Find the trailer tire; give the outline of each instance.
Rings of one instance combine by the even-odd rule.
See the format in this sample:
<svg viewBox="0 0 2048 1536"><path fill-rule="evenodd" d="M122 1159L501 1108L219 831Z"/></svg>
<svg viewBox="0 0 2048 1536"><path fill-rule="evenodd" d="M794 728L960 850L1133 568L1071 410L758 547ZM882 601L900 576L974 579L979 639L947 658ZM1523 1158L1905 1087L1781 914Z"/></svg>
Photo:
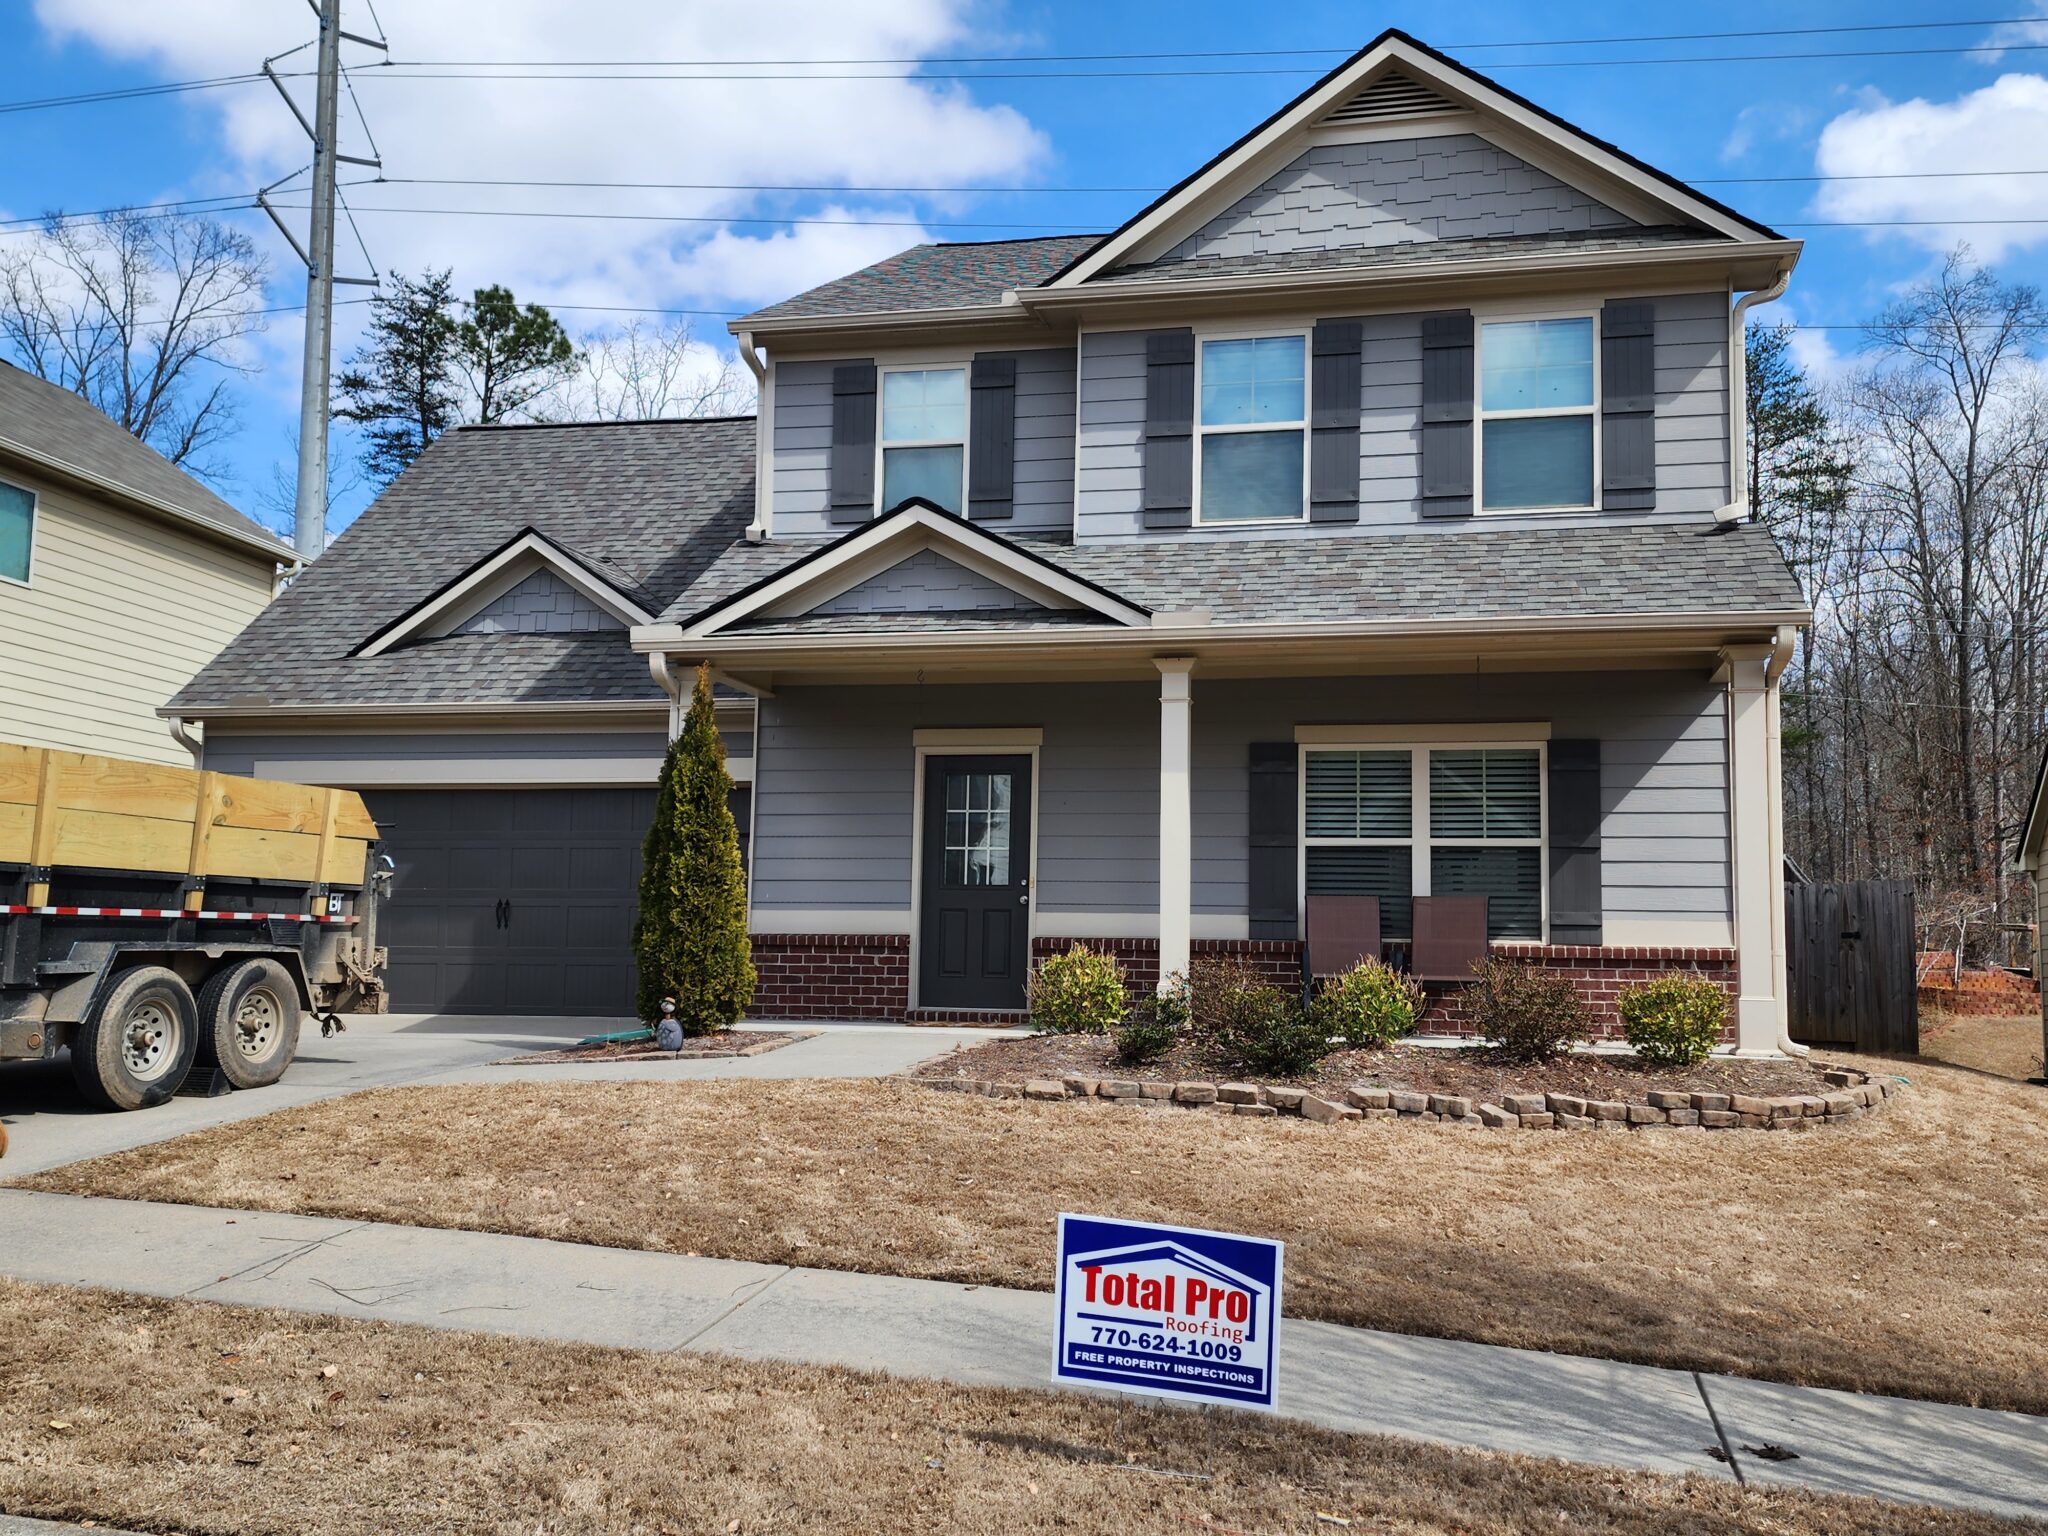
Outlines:
<svg viewBox="0 0 2048 1536"><path fill-rule="evenodd" d="M75 1030L70 1046L73 1077L83 1097L100 1108L122 1110L144 1108L165 1102L182 1085L191 1068L197 1046L197 1008L191 991L175 972L161 966L140 966L120 974L92 1017Z"/></svg>
<svg viewBox="0 0 2048 1536"><path fill-rule="evenodd" d="M206 980L199 994L196 1069L204 1073L218 1069L237 1090L266 1086L280 1080L295 1056L301 1021L300 994L290 974L275 959L259 958L224 967Z"/></svg>

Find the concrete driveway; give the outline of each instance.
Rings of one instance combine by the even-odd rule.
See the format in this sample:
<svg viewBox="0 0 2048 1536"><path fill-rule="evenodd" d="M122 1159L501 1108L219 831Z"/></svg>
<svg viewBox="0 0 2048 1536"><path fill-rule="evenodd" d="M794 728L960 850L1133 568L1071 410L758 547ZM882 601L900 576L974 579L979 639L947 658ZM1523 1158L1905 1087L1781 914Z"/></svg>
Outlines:
<svg viewBox="0 0 2048 1536"><path fill-rule="evenodd" d="M0 1064L0 1117L12 1146L0 1164L0 1180L18 1178L59 1165L170 1139L177 1135L375 1087L399 1084L563 1079L586 1081L712 1077L857 1077L887 1075L990 1032L861 1025L801 1025L815 1036L760 1057L671 1062L498 1066L504 1058L566 1044L594 1032L632 1027L633 1021L590 1018L394 1014L350 1016L344 1033L323 1039L311 1024L301 1036L299 1056L280 1084L209 1098L181 1097L152 1109L127 1113L102 1112L86 1105L72 1083L68 1061ZM748 1029L799 1029L748 1023Z"/></svg>

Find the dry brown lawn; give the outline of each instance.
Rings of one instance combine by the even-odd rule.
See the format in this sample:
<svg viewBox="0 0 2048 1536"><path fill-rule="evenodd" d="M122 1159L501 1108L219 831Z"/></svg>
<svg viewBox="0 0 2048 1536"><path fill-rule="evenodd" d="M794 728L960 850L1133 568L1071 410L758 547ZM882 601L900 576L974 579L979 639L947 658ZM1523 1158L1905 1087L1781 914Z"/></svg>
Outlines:
<svg viewBox="0 0 2048 1536"><path fill-rule="evenodd" d="M1663 1131L1614 1136L1370 1122L1330 1126L1097 1101L988 1100L897 1082L576 1083L390 1089L297 1109L44 1174L27 1182L44 1189L530 1234L616 1246L1039 1288L1049 1286L1055 1214L1063 1209L1260 1233L1286 1240L1289 1313L1372 1327L2039 1412L2048 1411L2048 1103L2041 1090L1935 1064L1871 1062L1912 1080L1877 1116L1808 1133Z"/></svg>
<svg viewBox="0 0 2048 1536"><path fill-rule="evenodd" d="M2039 1017L1953 1016L1924 1025L1920 1048L1925 1055L1960 1066L2023 1080L2043 1074L2043 1026Z"/></svg>
<svg viewBox="0 0 2048 1536"><path fill-rule="evenodd" d="M1238 1414L1205 1414L1047 1392L965 1388L840 1371L534 1342L0 1281L0 1512L115 1523L150 1531L396 1536L400 1533L965 1532L1330 1532L1344 1529L1320 1514L1375 1532L1592 1532L1620 1536L1996 1536L2029 1528L1983 1516L1449 1450Z"/></svg>

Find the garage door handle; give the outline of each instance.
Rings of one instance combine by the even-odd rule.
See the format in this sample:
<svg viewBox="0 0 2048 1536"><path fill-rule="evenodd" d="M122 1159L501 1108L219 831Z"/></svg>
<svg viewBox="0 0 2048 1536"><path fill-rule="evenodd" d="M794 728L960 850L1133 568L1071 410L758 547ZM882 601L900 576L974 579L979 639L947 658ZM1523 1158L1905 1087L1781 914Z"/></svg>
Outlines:
<svg viewBox="0 0 2048 1536"><path fill-rule="evenodd" d="M507 899L501 903L503 911L502 926L509 929L512 913L512 903Z"/></svg>
<svg viewBox="0 0 2048 1536"><path fill-rule="evenodd" d="M495 904L494 909L495 926L500 929L506 928L508 921L507 901L501 899Z"/></svg>

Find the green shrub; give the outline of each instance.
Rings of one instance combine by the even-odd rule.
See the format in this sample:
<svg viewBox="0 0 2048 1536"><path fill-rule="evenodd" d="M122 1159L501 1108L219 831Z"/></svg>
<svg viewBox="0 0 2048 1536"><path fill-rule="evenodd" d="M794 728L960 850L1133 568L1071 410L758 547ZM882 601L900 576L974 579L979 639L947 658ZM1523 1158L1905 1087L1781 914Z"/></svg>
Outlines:
<svg viewBox="0 0 2048 1536"><path fill-rule="evenodd" d="M663 997L675 998L677 1019L687 1035L704 1035L738 1022L751 1004L756 978L747 930L747 897L736 827L727 802L731 784L718 731L708 670L700 667L682 731L669 745L661 774L654 814L644 841L638 913L633 933L639 1017L650 1023L660 1018Z"/></svg>
<svg viewBox="0 0 2048 1536"><path fill-rule="evenodd" d="M1486 960L1477 979L1464 992L1479 1034L1504 1057L1512 1061L1541 1062L1561 1056L1588 1033L1588 1011L1569 977L1499 959Z"/></svg>
<svg viewBox="0 0 2048 1536"><path fill-rule="evenodd" d="M1262 1076L1296 1075L1310 1067L1332 1048L1328 1032L1301 1004L1298 998L1265 980L1248 962L1231 957L1197 960L1191 979L1191 1011L1194 1031L1208 1048Z"/></svg>
<svg viewBox="0 0 2048 1536"><path fill-rule="evenodd" d="M1681 1067L1695 1065L1706 1058L1718 1041L1728 1010L1727 996L1718 985L1696 971L1668 974L1650 982L1623 988L1617 1001L1625 1037L1640 1059L1654 1066Z"/></svg>
<svg viewBox="0 0 2048 1536"><path fill-rule="evenodd" d="M1118 1059L1129 1066L1153 1061L1166 1054L1184 1037L1189 1021L1188 984L1184 976L1176 974L1160 990L1136 999L1123 1023L1113 1028L1111 1034Z"/></svg>
<svg viewBox="0 0 2048 1536"><path fill-rule="evenodd" d="M1424 1008L1424 990L1410 976L1369 957L1347 972L1327 980L1313 998L1312 1013L1328 1036L1339 1038L1352 1048L1386 1045L1414 1030Z"/></svg>
<svg viewBox="0 0 2048 1536"><path fill-rule="evenodd" d="M1049 956L1039 963L1032 977L1028 997L1031 1021L1035 1027L1052 1032L1099 1034L1108 1032L1124 1019L1127 1003L1125 980L1121 966L1113 955L1088 949L1077 943L1063 954Z"/></svg>

